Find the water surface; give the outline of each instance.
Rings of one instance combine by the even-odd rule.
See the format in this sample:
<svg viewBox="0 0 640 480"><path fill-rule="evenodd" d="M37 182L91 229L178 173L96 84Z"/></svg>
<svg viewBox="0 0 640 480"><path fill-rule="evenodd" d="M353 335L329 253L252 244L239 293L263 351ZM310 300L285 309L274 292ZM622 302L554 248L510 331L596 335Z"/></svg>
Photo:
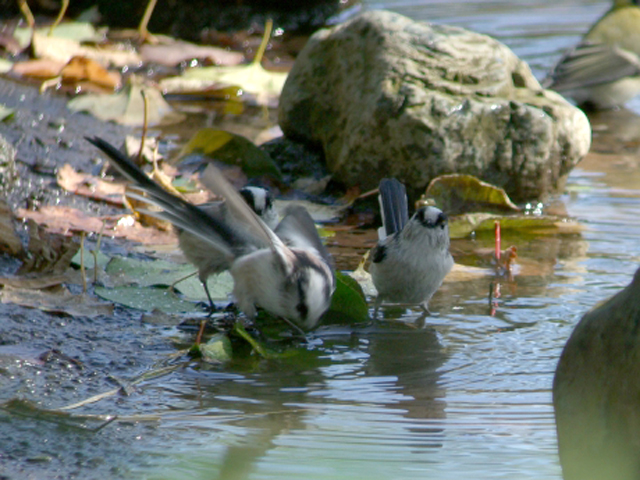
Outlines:
<svg viewBox="0 0 640 480"><path fill-rule="evenodd" d="M638 265L638 239L640 235L640 163L635 132L618 127L638 120L633 112L620 111L591 118L595 126L594 151L572 173L558 204L586 227L580 235L516 235L506 231L503 245L517 245L522 270L512 281L501 281L501 294L493 315L487 299L492 276L444 285L429 305L438 315L422 319L419 311L386 308L381 323L359 328L326 325L314 333L295 361L240 362L229 366L204 366L197 363L159 379L148 381L130 396L105 401L101 407L158 415L160 420L115 424L94 434L43 428L42 441L61 441L78 459L78 475L93 479L91 460L103 455L117 477L160 479L456 479L560 479L550 388L557 359L576 322L588 309L629 283ZM387 8L419 20L458 25L498 37L526 60L540 79L565 48L578 41L581 33L609 7L602 1L391 1L366 3L369 8ZM481 237L452 244L455 258L487 264L482 250L492 247L492 238ZM175 331L165 330L157 334L176 335Z"/></svg>

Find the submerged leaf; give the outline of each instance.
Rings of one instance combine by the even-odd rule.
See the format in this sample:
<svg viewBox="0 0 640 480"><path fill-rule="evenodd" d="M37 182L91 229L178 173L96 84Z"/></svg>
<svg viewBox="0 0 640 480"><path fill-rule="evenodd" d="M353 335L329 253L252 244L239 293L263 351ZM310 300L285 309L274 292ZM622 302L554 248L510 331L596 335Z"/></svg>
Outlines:
<svg viewBox="0 0 640 480"><path fill-rule="evenodd" d="M281 177L280 171L269 155L244 137L224 131L210 128L205 128L198 131L183 148L179 157L183 157L198 152L227 164L240 167L247 176L252 177L267 175L277 179Z"/></svg>
<svg viewBox="0 0 640 480"><path fill-rule="evenodd" d="M499 219L502 230L514 229L519 231L526 230L540 234L575 234L583 231L584 227L577 222L565 217L546 215L515 215L503 216L485 213L470 213L449 218L450 238L464 238L473 232L489 231L493 231L495 227L495 221Z"/></svg>
<svg viewBox="0 0 640 480"><path fill-rule="evenodd" d="M232 355L233 355L231 343L229 337L225 334L219 333L212 336L209 341L199 346L200 352L204 361L215 363L224 363L232 360Z"/></svg>
<svg viewBox="0 0 640 480"><path fill-rule="evenodd" d="M520 210L509 198L503 189L482 181L473 175L455 174L439 176L431 181L424 196L435 200L437 205L444 211L450 214L474 211L501 210L514 211Z"/></svg>

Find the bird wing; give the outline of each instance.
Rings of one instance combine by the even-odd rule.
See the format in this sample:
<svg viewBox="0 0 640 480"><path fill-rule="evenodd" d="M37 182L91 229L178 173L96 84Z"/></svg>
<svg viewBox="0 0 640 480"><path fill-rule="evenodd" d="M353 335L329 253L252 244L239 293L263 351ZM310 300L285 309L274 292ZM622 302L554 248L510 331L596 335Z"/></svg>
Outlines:
<svg viewBox="0 0 640 480"><path fill-rule="evenodd" d="M387 237L402 230L408 221L408 203L405 186L397 180L392 178L385 178L380 181L379 188L379 201L383 225Z"/></svg>
<svg viewBox="0 0 640 480"><path fill-rule="evenodd" d="M633 53L614 45L584 41L579 44L563 56L543 83L543 87L558 91L566 91L578 88L590 87L615 81L625 77L640 75L640 59Z"/></svg>
<svg viewBox="0 0 640 480"><path fill-rule="evenodd" d="M115 147L99 137L87 138L86 139L105 153L109 158L112 164L121 174L134 183L127 196L162 209L161 211L143 210L147 214L165 220L180 228L193 234L209 244L223 255L231 259L244 249L250 249L251 246L242 234L201 209L168 192L153 181L128 158Z"/></svg>
<svg viewBox="0 0 640 480"><path fill-rule="evenodd" d="M306 250L314 250L329 266L331 263L331 258L327 250L323 244L319 236L314 222L307 210L303 206L297 205L291 205L286 208L283 218L274 231L283 242L290 247Z"/></svg>

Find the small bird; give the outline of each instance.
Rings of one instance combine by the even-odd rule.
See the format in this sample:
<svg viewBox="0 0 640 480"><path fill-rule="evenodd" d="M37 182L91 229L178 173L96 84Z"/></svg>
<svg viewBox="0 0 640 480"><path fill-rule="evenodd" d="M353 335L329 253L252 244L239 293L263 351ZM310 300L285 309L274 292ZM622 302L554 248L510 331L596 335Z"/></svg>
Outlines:
<svg viewBox="0 0 640 480"><path fill-rule="evenodd" d="M229 269L231 265L226 257L220 256L216 250L212 250L209 244L201 240L199 236L193 234L188 230L175 226L178 236L179 246L188 261L197 267L199 279L203 286L212 310L215 307L206 282L211 275L219 274ZM278 223L278 215L273 205L273 199L268 191L260 187L249 187L242 188L239 192L249 206L264 222L270 229L274 229ZM233 225L235 220L230 214L225 201L216 201L196 205L204 212L221 222Z"/></svg>
<svg viewBox="0 0 640 480"><path fill-rule="evenodd" d="M289 207L274 232L247 204L241 196L226 180L216 167L210 164L202 175L202 181L212 192L224 198L227 213L216 216L169 193L148 177L120 151L101 138L95 137L86 139L107 154L112 163L141 193L129 192L129 196L160 208L163 211L145 211L150 215L169 221L179 229L192 235L191 240L180 245L188 259L195 239L201 252L206 252L207 246L216 268L229 269L234 281L233 292L240 310L250 318L255 318L257 306L269 313L282 318L295 328L306 330L313 329L329 306L335 287L335 277L330 256L319 237L313 221L306 210L299 206Z"/></svg>
<svg viewBox="0 0 640 480"><path fill-rule="evenodd" d="M379 232L379 241L372 251L371 276L378 293L375 305L376 312L383 300L395 303L418 304L429 314L428 303L453 265L453 259L449 251L450 242L447 216L440 210L431 206L420 207L409 220L407 195L404 185L394 179L382 179L379 186L379 198L383 223L383 227Z"/></svg>
<svg viewBox="0 0 640 480"><path fill-rule="evenodd" d="M579 44L565 54L555 66L543 83L544 87L558 92L574 99L578 105L596 109L606 109L621 106L640 93L640 8L637 0L615 0L611 9L592 26Z"/></svg>

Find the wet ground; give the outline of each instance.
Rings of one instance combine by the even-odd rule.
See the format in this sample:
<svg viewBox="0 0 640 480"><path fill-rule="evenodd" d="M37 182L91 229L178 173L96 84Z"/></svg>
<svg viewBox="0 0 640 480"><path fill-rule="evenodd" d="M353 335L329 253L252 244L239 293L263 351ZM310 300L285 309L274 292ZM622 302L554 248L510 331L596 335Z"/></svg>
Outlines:
<svg viewBox="0 0 640 480"><path fill-rule="evenodd" d="M640 208L640 119L632 108L591 116L595 136L592 151L571 174L566 190L556 201L586 228L580 235L540 235L505 232L504 245L517 245L521 270L513 281L501 281L501 295L492 314L487 298L492 277L444 284L430 305L436 316L421 319L419 311L387 307L379 324L354 327L327 325L314 332L291 360L268 361L251 358L224 365L205 365L179 353L194 337L173 327L146 323L139 312L117 307L114 315L92 318L59 316L11 305L0 305L0 402L16 398L33 401L41 408L58 408L124 386L118 393L73 410L74 416L46 414L15 403L12 411L0 410L0 474L11 479L73 478L226 479L306 478L311 479L425 479L560 479L550 389L559 352L582 313L628 284L637 267ZM0 133L17 146L20 178L27 185L12 192L11 206L62 201L90 209L104 208L55 191L52 169L67 161L89 172L98 169L92 149L81 141L82 135L99 133L117 144L125 130L81 115L67 116L61 100L5 81L0 82L0 103L22 107L15 124L0 124ZM381 5L418 19L461 25L498 37L531 63L538 76L608 7L605 2L552 1L504 2L408 2ZM492 247L492 238L480 236L452 244L455 259L470 264L486 264L485 252ZM129 386L142 374L169 365L176 369ZM17 267L15 260L3 256L0 263L3 272ZM61 118L65 126L58 142ZM269 125L256 123L256 131ZM106 247L121 248L116 241Z"/></svg>

